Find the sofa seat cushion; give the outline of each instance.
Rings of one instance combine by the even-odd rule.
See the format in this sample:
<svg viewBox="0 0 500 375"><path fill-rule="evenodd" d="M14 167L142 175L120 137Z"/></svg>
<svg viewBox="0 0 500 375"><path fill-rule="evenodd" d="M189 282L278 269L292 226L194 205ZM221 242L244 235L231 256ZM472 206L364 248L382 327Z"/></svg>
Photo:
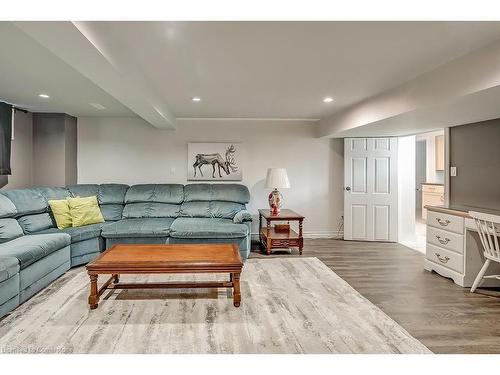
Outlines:
<svg viewBox="0 0 500 375"><path fill-rule="evenodd" d="M18 259L13 257L9 257L1 258L0 256L0 283L12 277L18 273L19 273L20 268Z"/></svg>
<svg viewBox="0 0 500 375"><path fill-rule="evenodd" d="M61 233L52 233L50 234L45 234L27 235L13 240L6 243L0 244L0 257L16 257L19 261L21 270L27 268L27 267L50 254L70 245L71 239L69 235Z"/></svg>
<svg viewBox="0 0 500 375"><path fill-rule="evenodd" d="M94 224L77 227L71 227L60 230L56 228L53 228L38 232L37 234L58 233L63 233L67 234L71 236L71 243L81 242L82 241L95 238L100 236L103 223L97 223L99 224Z"/></svg>
<svg viewBox="0 0 500 375"><path fill-rule="evenodd" d="M102 236L106 238L139 237L168 237L171 225L174 220L173 218L137 218L135 219L125 219L104 225L102 231Z"/></svg>
<svg viewBox="0 0 500 375"><path fill-rule="evenodd" d="M246 237L248 234L248 226L244 224L235 224L232 219L212 218L177 218L173 223L170 230L170 236L176 238L198 238L202 239L217 238L237 238Z"/></svg>

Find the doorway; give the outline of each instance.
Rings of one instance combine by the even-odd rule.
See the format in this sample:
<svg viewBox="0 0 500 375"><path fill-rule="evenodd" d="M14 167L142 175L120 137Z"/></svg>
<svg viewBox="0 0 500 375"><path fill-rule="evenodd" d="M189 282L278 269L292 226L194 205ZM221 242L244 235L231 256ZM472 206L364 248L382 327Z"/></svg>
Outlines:
<svg viewBox="0 0 500 375"><path fill-rule="evenodd" d="M426 243L426 205L441 205L445 203L444 195L445 189L444 182L445 166L444 129L435 131L423 133L408 137L403 137L406 142L411 142L414 147L408 147L406 153L408 153L407 159L411 160L413 155L414 161L406 166L412 169L411 171L406 171L408 180L411 176L414 182L414 207L411 214L409 209L400 219L405 223L408 229L406 233L400 237L399 242L407 246L420 252L425 253Z"/></svg>

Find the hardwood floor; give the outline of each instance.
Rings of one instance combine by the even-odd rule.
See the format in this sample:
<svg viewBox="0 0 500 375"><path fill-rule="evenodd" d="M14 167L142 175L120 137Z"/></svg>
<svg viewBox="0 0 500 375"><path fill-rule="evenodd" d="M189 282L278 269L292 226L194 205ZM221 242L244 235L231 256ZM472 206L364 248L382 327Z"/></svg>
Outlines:
<svg viewBox="0 0 500 375"><path fill-rule="evenodd" d="M468 289L459 287L451 281L436 274L423 270L423 255L402 245L391 243L375 243L357 242L328 239L305 239L304 256L316 256L361 294L377 306L435 353L500 353L500 289L479 289L477 293L471 294ZM260 253L256 243L249 258L265 258L266 254ZM284 256L299 256L298 251L294 249L291 255L284 253L274 253L269 257Z"/></svg>

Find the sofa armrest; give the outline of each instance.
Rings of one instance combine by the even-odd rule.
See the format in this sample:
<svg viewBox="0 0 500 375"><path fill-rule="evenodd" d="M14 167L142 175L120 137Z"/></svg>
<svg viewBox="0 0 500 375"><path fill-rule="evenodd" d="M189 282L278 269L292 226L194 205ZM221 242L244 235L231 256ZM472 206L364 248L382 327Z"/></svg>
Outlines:
<svg viewBox="0 0 500 375"><path fill-rule="evenodd" d="M234 216L233 221L235 223L251 222L252 221L252 217L249 211L245 210L241 210Z"/></svg>

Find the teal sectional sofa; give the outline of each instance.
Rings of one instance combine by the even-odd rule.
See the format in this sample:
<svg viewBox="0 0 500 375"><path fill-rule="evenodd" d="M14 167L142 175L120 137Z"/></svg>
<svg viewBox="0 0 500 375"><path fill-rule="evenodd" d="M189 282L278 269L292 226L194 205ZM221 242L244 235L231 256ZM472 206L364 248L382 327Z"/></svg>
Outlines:
<svg viewBox="0 0 500 375"><path fill-rule="evenodd" d="M45 187L0 191L0 318L45 287L72 267L87 263L104 250L117 243L141 243L150 244L173 243L235 243L239 246L242 259L246 260L250 251L251 214L245 209L250 197L248 189L242 184L146 184L129 186L121 184L83 184L66 187ZM48 200L78 197L97 196L105 223L59 230L56 226L48 205Z"/></svg>

